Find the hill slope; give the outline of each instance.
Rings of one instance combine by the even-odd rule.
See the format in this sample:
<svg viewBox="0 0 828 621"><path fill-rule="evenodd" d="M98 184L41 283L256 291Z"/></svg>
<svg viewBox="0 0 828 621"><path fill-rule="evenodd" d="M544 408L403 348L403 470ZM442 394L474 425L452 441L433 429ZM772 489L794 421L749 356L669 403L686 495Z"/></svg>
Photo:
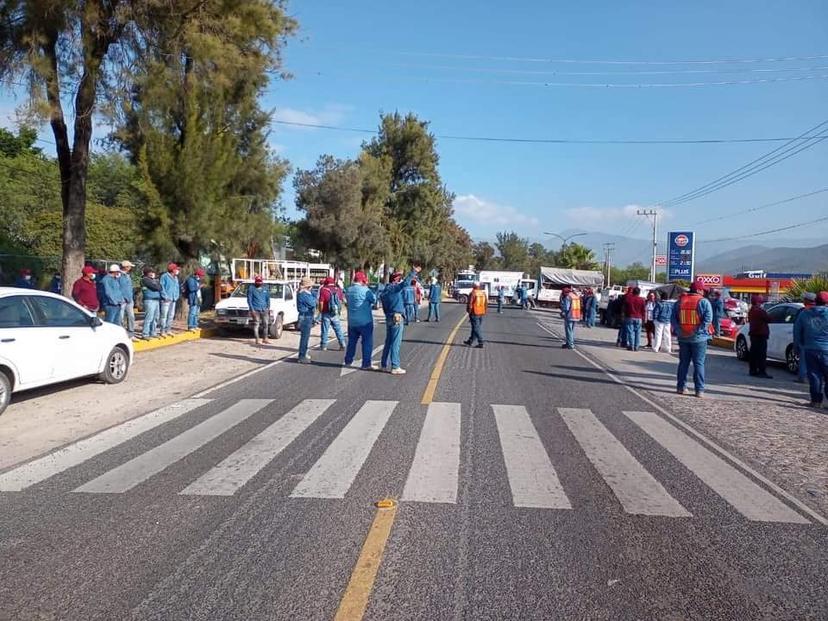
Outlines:
<svg viewBox="0 0 828 621"><path fill-rule="evenodd" d="M716 273L733 273L753 269L761 269L771 272L808 272L812 273L828 271L828 243L817 247L804 248L776 247L772 248L756 245L747 246L724 252L699 262L697 271Z"/></svg>

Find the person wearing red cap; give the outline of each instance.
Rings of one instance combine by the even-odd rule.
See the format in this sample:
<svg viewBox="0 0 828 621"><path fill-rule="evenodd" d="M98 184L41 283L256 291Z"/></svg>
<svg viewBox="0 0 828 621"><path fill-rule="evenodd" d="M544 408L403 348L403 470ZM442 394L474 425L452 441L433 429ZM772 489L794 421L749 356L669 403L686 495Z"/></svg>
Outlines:
<svg viewBox="0 0 828 621"><path fill-rule="evenodd" d="M386 371L390 362L390 374L395 375L403 375L407 372L401 366L401 347L404 330L404 320L405 306L403 300L403 292L417 276L422 269L416 265L404 280L402 272L395 272L381 295L381 300L386 322L386 337L381 359L381 366Z"/></svg>
<svg viewBox="0 0 828 621"><path fill-rule="evenodd" d="M191 331L198 329L199 317L203 299L202 296L202 281L205 275L205 270L199 267L192 275L187 278L184 285L184 292L187 297L189 307L187 329Z"/></svg>
<svg viewBox="0 0 828 621"><path fill-rule="evenodd" d="M696 397L703 397L705 386L705 363L707 346L712 334L712 309L709 301L702 296L703 286L698 280L691 285L688 293L682 294L673 307L671 319L672 326L677 335L679 347L679 363L677 371L677 394L684 394L691 361L694 369L694 387Z"/></svg>
<svg viewBox="0 0 828 621"><path fill-rule="evenodd" d="M751 299L751 307L748 314L750 346L749 359L749 376L771 379L766 370L767 356L767 345L770 332L769 327L770 318L767 312L763 307L764 299L762 295L754 295Z"/></svg>
<svg viewBox="0 0 828 621"><path fill-rule="evenodd" d="M167 267L167 271L160 277L161 291L160 320L159 321L161 337L172 336L172 326L175 313L176 304L181 294L181 287L178 278L180 270L177 264L170 262Z"/></svg>
<svg viewBox="0 0 828 621"><path fill-rule="evenodd" d="M74 301L91 312L96 313L99 309L100 305L94 280L95 276L95 268L90 265L85 265L82 269L82 276L73 283L71 295Z"/></svg>
<svg viewBox="0 0 828 621"><path fill-rule="evenodd" d="M18 288L29 289L34 289L34 285L32 277L32 271L28 268L24 268L20 270L20 273L15 282L14 286Z"/></svg>
<svg viewBox="0 0 828 621"><path fill-rule="evenodd" d="M375 295L367 285L368 281L366 275L361 271L354 273L353 282L346 292L346 302L348 309L348 332L347 347L343 365L347 367L353 364L356 353L357 342L361 339L362 345L362 361L361 368L365 370L378 370L379 366L372 364L373 334L374 328L372 310L376 301Z"/></svg>
<svg viewBox="0 0 828 621"><path fill-rule="evenodd" d="M334 279L330 277L326 277L323 281L322 286L319 291L318 301L321 320L321 337L320 350L325 351L327 347L329 332L332 326L341 351L345 350L345 342L340 320L339 315L344 297L342 291L335 283Z"/></svg>
<svg viewBox="0 0 828 621"><path fill-rule="evenodd" d="M825 397L828 397L828 291L821 291L816 295L815 306L801 310L794 323L794 342L800 343L805 354L810 392L810 401L808 405L815 408L821 408Z"/></svg>

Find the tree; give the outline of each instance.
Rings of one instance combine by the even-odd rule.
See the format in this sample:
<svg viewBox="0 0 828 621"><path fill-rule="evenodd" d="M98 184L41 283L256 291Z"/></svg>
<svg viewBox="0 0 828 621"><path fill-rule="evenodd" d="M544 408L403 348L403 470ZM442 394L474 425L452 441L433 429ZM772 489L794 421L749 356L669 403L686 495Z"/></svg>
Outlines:
<svg viewBox="0 0 828 621"><path fill-rule="evenodd" d="M502 269L507 270L524 271L528 268L529 258L529 244L527 239L520 238L518 234L514 232L499 232L497 236L496 246L502 260Z"/></svg>
<svg viewBox="0 0 828 621"><path fill-rule="evenodd" d="M570 244L565 244L557 254L556 259L556 265L566 268L584 270L594 270L598 268L598 264L595 260L594 252L585 246L575 243Z"/></svg>
<svg viewBox="0 0 828 621"><path fill-rule="evenodd" d="M475 269L478 271L489 269L493 266L496 250L489 242L483 241L474 244L472 248Z"/></svg>
<svg viewBox="0 0 828 621"><path fill-rule="evenodd" d="M249 68L258 67L256 88L266 81L266 72L279 67L279 49L284 35L292 31L294 22L285 16L281 1L255 0L118 0L6 0L0 7L0 79L28 78L34 111L45 111L54 135L61 183L63 272L64 289L67 293L73 276L82 269L86 248L86 215L87 183L94 118L104 89L113 89L107 94L116 99L132 92L137 79L161 56L174 68L199 66L225 77L231 64L239 75L249 77ZM74 118L71 143L63 106L71 100ZM252 25L260 27L254 34L246 30Z"/></svg>
<svg viewBox="0 0 828 621"><path fill-rule="evenodd" d="M539 276L541 267L549 267L557 265L557 260L556 253L547 250L542 244L535 242L530 245L528 249L528 261L527 272L533 277Z"/></svg>

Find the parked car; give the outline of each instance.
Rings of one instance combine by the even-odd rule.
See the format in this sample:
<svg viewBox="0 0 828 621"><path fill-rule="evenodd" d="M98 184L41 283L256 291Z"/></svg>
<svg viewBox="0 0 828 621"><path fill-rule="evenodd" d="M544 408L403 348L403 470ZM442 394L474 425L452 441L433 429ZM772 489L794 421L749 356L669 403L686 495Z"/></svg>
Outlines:
<svg viewBox="0 0 828 621"><path fill-rule="evenodd" d="M280 339L285 326L295 326L298 321L298 312L295 294L292 285L285 281L274 281L265 283L270 289L270 338ZM249 282L240 282L230 297L216 304L216 322L221 329L240 329L252 326L252 321L247 300L247 288L254 285Z"/></svg>
<svg viewBox="0 0 828 621"><path fill-rule="evenodd" d="M97 376L106 383L115 384L125 380L133 359L133 346L127 333L122 327L102 322L100 318L66 298L53 293L0 286L0 414L7 408L13 393L79 378Z"/></svg>
<svg viewBox="0 0 828 621"><path fill-rule="evenodd" d="M766 310L770 318L768 346L768 359L784 362L791 373L798 373L799 357L793 343L793 324L804 305L800 303L779 303ZM736 355L739 360L747 361L749 357L750 340L749 331L749 324L743 324L738 330L735 342Z"/></svg>

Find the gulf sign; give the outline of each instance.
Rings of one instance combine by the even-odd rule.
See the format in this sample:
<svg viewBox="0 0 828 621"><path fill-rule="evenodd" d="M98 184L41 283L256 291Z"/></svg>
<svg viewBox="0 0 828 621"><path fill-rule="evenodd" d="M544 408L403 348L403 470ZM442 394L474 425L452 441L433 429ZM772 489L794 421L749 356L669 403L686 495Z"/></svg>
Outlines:
<svg viewBox="0 0 828 621"><path fill-rule="evenodd" d="M694 233L690 231L668 232L667 281L673 281L678 280L693 281L694 246Z"/></svg>

